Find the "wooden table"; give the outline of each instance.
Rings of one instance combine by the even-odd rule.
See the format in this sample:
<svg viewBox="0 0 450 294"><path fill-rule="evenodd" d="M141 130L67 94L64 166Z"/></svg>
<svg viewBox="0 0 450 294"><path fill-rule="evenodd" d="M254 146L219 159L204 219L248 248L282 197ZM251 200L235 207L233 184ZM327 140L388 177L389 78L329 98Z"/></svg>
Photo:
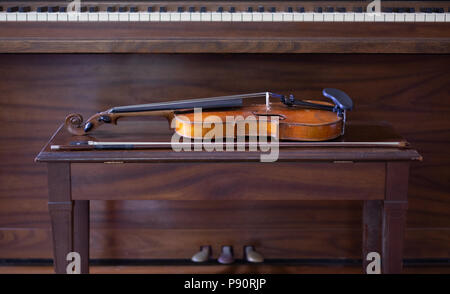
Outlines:
<svg viewBox="0 0 450 294"><path fill-rule="evenodd" d="M65 273L67 265L66 256L72 250L81 254L81 273L89 273L89 200L212 200L216 201L239 200L363 200L363 265L364 273L367 263L364 259L369 252L380 252L383 273L401 273L402 267L403 239L407 206L408 175L410 162L422 158L413 148L383 147L369 146L374 142L407 142L384 123L349 123L345 135L333 142L345 142L350 145L343 147L304 147L301 142L280 143L279 161L271 163L260 163L260 152L208 152L204 151L188 152L175 152L169 148L134 150L52 151L49 146L68 144L73 141L87 140L110 141L171 141L167 132L157 132L148 121L136 122L123 121L117 126L104 126L87 137L73 137L63 127L59 128L36 158L36 162L45 162L48 166L49 202L54 248L54 264L56 273ZM368 147L352 146L352 142L368 142ZM130 177L136 178L131 185ZM100 181L106 177L111 181Z"/></svg>

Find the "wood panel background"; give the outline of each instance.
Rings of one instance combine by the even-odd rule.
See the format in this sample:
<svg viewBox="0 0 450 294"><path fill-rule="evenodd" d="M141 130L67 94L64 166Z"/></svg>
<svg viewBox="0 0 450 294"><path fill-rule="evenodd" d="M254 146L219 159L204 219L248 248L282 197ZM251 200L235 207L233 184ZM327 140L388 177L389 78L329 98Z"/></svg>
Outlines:
<svg viewBox="0 0 450 294"><path fill-rule="evenodd" d="M349 116L350 120L387 120L417 148L424 158L423 162L413 163L411 171L405 252L405 258L450 258L450 251L450 59L449 55L341 54L250 54L141 54L25 54L0 54L0 258L51 258L50 224L47 209L46 166L32 162L35 156L68 113L79 112L86 116L112 106L184 98L194 98L269 90L275 92L291 92L301 99L319 97L323 86L344 89L354 100L356 107ZM286 202L270 201L258 203L249 201L214 202L202 201L173 202L167 201L130 201L114 202L92 201L91 258L189 258L201 244L212 244L215 255L224 242L234 245L239 258L245 242L253 242L268 258L360 258L361 228L361 202L355 201L334 203L325 201Z"/></svg>

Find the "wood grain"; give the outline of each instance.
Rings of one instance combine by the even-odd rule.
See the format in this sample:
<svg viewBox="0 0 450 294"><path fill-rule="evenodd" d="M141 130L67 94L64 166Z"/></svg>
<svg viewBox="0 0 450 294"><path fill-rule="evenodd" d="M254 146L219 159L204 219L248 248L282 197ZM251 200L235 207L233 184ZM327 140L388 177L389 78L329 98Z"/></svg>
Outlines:
<svg viewBox="0 0 450 294"><path fill-rule="evenodd" d="M450 104L448 87L450 59L448 55L414 54L410 55L324 54L287 55L277 54L205 54L201 55L189 54L121 54L102 55L2 54L0 58L0 135L1 141L6 143L0 145L0 226L2 234L0 250L2 256L12 258L51 257L51 242L43 229L50 228L46 205L47 198L46 169L44 165L33 163L34 158L68 113L79 112L86 116L111 106L252 92L269 89L275 92L292 92L297 98L319 98L322 87L333 87L345 90L354 99L356 107L349 115L349 120L387 120L422 154L425 161L411 165L405 258L448 258L450 192L450 140ZM290 202L280 204L272 214L269 204L246 204L233 202L220 208L207 202L183 203L179 206L166 202L112 202L93 201L93 229L123 227L128 229L147 228L180 228L182 223L199 230L198 239L203 240L202 225L206 219L211 220L211 226L237 228L240 222L256 221L247 228L257 227L262 230L266 227L299 228L308 226L319 232L327 227L353 231L360 229L361 204L346 202L339 206L325 201L317 204L305 203L305 207L295 206ZM106 254L126 258L128 249L112 242ZM319 256L326 256L331 248L325 243L315 244ZM154 124L154 134L168 134L167 123ZM232 212L235 217L223 222L218 219ZM135 255L143 258L156 257L142 252ZM93 250L92 257L97 257L102 248ZM287 208L288 213L281 215L281 211ZM352 238L360 238L361 234L356 233ZM145 233L136 231L138 238ZM296 216L300 219L298 223L293 222Z"/></svg>

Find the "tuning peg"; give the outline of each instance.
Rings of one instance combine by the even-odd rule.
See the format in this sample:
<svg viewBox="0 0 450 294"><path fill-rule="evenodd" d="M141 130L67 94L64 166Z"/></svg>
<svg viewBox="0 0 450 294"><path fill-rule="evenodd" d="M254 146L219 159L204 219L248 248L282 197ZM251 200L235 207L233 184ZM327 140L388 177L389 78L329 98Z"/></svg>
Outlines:
<svg viewBox="0 0 450 294"><path fill-rule="evenodd" d="M224 246L223 245L221 254L218 259L218 262L222 264L230 264L234 262L234 260L231 246Z"/></svg>
<svg viewBox="0 0 450 294"><path fill-rule="evenodd" d="M206 262L211 257L212 253L211 247L209 246L202 246L199 251L192 256L191 260L194 262Z"/></svg>
<svg viewBox="0 0 450 294"><path fill-rule="evenodd" d="M245 246L244 250L245 252L245 257L248 262L255 263L262 263L264 260L263 256L258 252L255 250L253 246Z"/></svg>

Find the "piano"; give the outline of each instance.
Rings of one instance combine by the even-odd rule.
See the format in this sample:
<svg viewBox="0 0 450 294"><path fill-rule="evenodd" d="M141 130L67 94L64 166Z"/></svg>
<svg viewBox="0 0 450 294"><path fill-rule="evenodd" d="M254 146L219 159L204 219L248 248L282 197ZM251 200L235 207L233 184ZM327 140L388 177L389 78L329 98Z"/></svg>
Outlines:
<svg viewBox="0 0 450 294"><path fill-rule="evenodd" d="M87 115L116 106L267 91L293 94L300 99L319 98L324 87L343 89L354 99L355 107L348 120L389 121L424 157L424 163L412 164L410 184L410 211L406 238L405 258L448 258L448 249L441 237L450 225L445 215L449 162L448 119L450 112L448 85L450 81L450 1L380 1L380 11L366 11L370 1L231 1L79 1L0 1L0 120L0 140L3 144L0 150L0 205L23 216L20 222L0 224L12 237L15 245L1 250L0 258L51 258L51 241L48 236L46 169L33 163L33 158L69 112ZM360 259L359 241L360 219L358 203L282 203L261 205L242 201L231 202L221 206L215 203L199 201L182 205L163 201L144 203L123 202L111 203L98 201L91 204L93 224L91 258L189 259L204 244L256 244L266 259ZM229 215L237 216L235 220L226 220ZM342 236L350 242L338 242ZM159 244L150 248L144 244Z"/></svg>

